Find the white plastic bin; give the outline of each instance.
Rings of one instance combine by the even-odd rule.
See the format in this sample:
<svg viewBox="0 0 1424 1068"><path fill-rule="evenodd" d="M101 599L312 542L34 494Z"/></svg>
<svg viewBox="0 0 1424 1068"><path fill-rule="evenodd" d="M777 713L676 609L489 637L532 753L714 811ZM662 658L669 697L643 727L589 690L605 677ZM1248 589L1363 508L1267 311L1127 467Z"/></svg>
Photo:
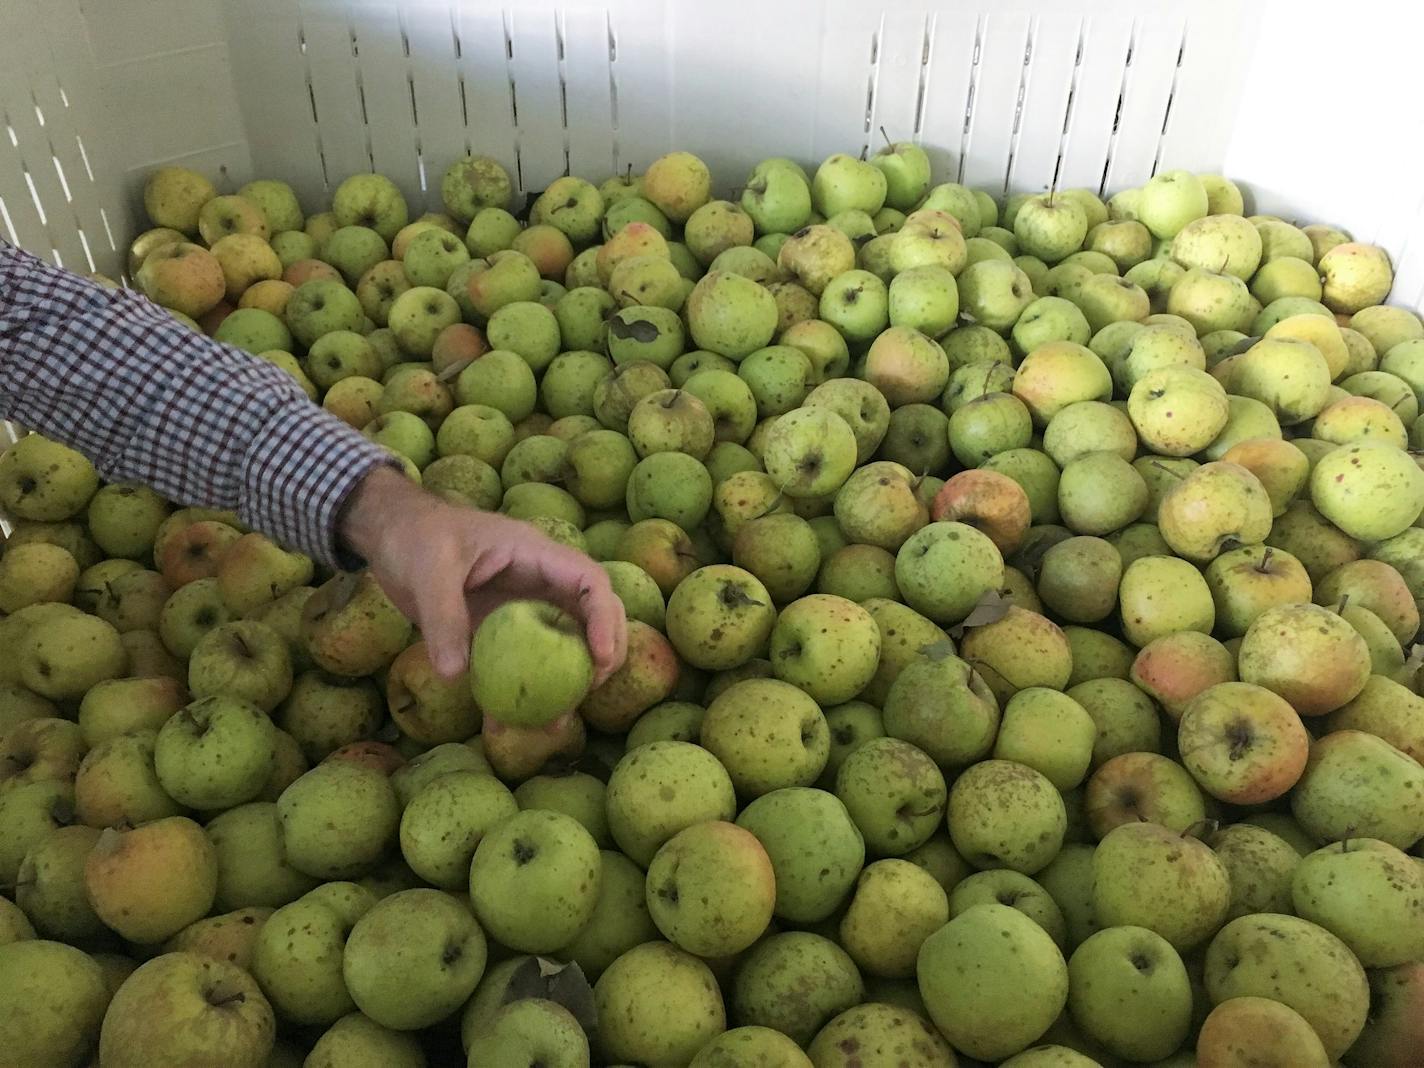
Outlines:
<svg viewBox="0 0 1424 1068"><path fill-rule="evenodd" d="M439 209L438 178L451 160L471 150L497 157L528 192L569 171L596 181L679 146L706 158L722 191L731 192L760 157L787 154L812 163L833 152L874 148L882 134L930 146L938 174L998 193L1084 185L1110 194L1172 166L1227 173L1246 188L1254 211L1337 224L1389 250L1397 270L1392 302L1418 306L1424 298L1424 112L1418 105L1418 41L1424 38L1424 6L1413 0L891 0L570 0L0 0L0 234L63 266L122 277L125 244L143 224L138 192L149 168L173 161L207 172L225 193L257 175L288 179L312 209L348 174L375 169L400 183L414 210Z"/></svg>

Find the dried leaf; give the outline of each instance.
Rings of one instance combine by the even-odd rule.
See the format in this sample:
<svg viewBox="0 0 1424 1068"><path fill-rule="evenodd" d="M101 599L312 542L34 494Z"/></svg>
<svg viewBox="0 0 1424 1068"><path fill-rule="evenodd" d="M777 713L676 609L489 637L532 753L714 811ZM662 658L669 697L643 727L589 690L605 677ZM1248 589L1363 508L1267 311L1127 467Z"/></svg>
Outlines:
<svg viewBox="0 0 1424 1068"><path fill-rule="evenodd" d="M918 651L919 655L934 662L939 662L957 655L957 650L955 644L948 636L923 646Z"/></svg>
<svg viewBox="0 0 1424 1068"><path fill-rule="evenodd" d="M615 315L608 319L608 327L610 335L621 340L630 339L636 342L645 344L656 341L660 336L660 330L654 323L641 319L634 319L629 321Z"/></svg>
<svg viewBox="0 0 1424 1068"><path fill-rule="evenodd" d="M534 956L522 964L511 974L501 1005L529 998L536 998L555 1002L569 1011L576 1019L585 1032L591 1036L598 1025L591 986L578 963L563 964Z"/></svg>
<svg viewBox="0 0 1424 1068"><path fill-rule="evenodd" d="M982 595L974 608L962 622L949 630L950 638L961 639L967 630L987 625L1002 620L1014 603L1008 591L993 589Z"/></svg>
<svg viewBox="0 0 1424 1068"><path fill-rule="evenodd" d="M457 378L468 367L478 358L470 357L450 364L435 376L440 382L445 383Z"/></svg>

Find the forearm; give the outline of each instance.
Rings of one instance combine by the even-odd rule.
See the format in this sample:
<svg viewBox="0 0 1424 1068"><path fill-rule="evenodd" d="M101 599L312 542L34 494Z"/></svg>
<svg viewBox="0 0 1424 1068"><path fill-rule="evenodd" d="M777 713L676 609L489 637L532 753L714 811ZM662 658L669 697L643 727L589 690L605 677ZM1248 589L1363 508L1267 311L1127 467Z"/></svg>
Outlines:
<svg viewBox="0 0 1424 1068"><path fill-rule="evenodd" d="M85 453L107 481L142 481L176 502L236 510L244 523L329 564L339 563L335 534L339 508L363 475L390 461L387 453L311 403L285 372L246 353L197 335L137 294L99 287L0 245L0 413Z"/></svg>

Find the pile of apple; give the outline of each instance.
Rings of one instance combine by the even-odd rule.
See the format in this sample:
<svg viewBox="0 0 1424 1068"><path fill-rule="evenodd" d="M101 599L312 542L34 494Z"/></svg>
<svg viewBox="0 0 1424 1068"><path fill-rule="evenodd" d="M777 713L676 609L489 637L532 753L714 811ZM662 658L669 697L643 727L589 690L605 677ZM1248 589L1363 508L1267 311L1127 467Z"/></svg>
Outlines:
<svg viewBox="0 0 1424 1068"><path fill-rule="evenodd" d="M983 1062L1035 1068L1130 1064L1305 1067L1417 1065L1424 1045L1424 685L1418 651L1424 556L1424 321L1391 305L1388 256L1334 228L1244 214L1242 193L1226 178L1172 171L1104 202L1084 189L994 198L932 177L922 148L893 143L867 161L836 154L808 174L786 158L761 162L735 202L714 199L707 166L684 151L602 184L562 177L516 214L510 177L491 159L462 159L440 183L446 212L411 221L401 192L380 175L350 177L311 218L286 184L258 180L229 196L182 168L156 171L144 195L154 227L132 245L132 284L184 322L285 368L316 402L401 457L411 477L450 500L519 518L602 561L630 619L627 664L597 689L581 628L550 605L509 602L478 628L468 678L439 679L416 632L368 574L329 574L222 513L173 506L142 486L106 485L76 452L33 434L0 457L0 506L14 522L0 565L0 1061L28 1065L416 1066L933 1068Z"/></svg>

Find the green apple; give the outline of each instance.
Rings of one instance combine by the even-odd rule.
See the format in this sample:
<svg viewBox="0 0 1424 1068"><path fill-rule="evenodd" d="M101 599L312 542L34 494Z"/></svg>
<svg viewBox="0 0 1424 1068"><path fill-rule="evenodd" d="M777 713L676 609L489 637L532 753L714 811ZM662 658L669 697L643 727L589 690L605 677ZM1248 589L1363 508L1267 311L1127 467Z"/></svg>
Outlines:
<svg viewBox="0 0 1424 1068"><path fill-rule="evenodd" d="M170 816L129 828L107 828L89 854L84 867L84 885L91 907L102 922L129 941L144 943L161 942L210 912L216 894L217 866L215 849L199 825L184 817Z"/></svg>
<svg viewBox="0 0 1424 1068"><path fill-rule="evenodd" d="M1361 963L1371 968L1389 967L1419 958L1422 928L1417 917L1424 871L1411 858L1385 842L1366 838L1356 838L1329 845L1301 859L1291 880L1295 914L1320 925L1345 942Z"/></svg>
<svg viewBox="0 0 1424 1068"><path fill-rule="evenodd" d="M811 785L823 771L829 750L829 733L822 712L814 700L787 683L773 679L747 679L726 689L710 703L700 731L701 744L723 764L740 794L755 798L776 789Z"/></svg>
<svg viewBox="0 0 1424 1068"><path fill-rule="evenodd" d="M1389 444L1364 441L1343 446L1326 455L1315 464L1310 477L1311 501L1323 515L1349 536L1368 541L1381 541L1396 536L1413 524L1424 509L1424 469L1419 468L1410 455Z"/></svg>
<svg viewBox="0 0 1424 1068"><path fill-rule="evenodd" d="M778 251L777 266L786 274L818 298L833 278L855 267L855 249L850 239L838 229L822 224L813 224L794 231Z"/></svg>
<svg viewBox="0 0 1424 1068"><path fill-rule="evenodd" d="M1341 841L1362 837L1380 839L1403 850L1424 835L1424 804L1420 800L1424 777L1417 762L1382 739L1360 731L1344 730L1328 734L1313 744L1307 766L1291 796L1291 810L1304 829L1318 841Z"/></svg>
<svg viewBox="0 0 1424 1068"><path fill-rule="evenodd" d="M1016 910L998 903L972 907L930 936L921 948L917 965L919 986L931 1018L953 1046L982 1060L1000 1060L1030 1046L1046 1031L1063 1009L1068 997L1069 975L1061 953L1041 927Z"/></svg>
<svg viewBox="0 0 1424 1068"><path fill-rule="evenodd" d="M275 1024L273 1010L248 972L230 962L187 952L177 952L155 957L136 969L115 993L104 1017L98 1052L105 1064L132 1066L151 1064L156 1059L177 1058L190 1063L219 1063L258 1068L266 1064L274 1042Z"/></svg>
<svg viewBox="0 0 1424 1068"><path fill-rule="evenodd" d="M854 893L840 922L840 942L865 973L893 978L908 978L914 975L916 958L924 941L948 921L950 915L948 900L944 890L927 871L906 860L884 859L868 865L857 880Z"/></svg>
<svg viewBox="0 0 1424 1068"><path fill-rule="evenodd" d="M686 314L692 339L698 347L736 360L740 360L771 342L777 322L776 302L770 292L752 280L739 275L712 270L698 282L687 299Z"/></svg>
<svg viewBox="0 0 1424 1068"><path fill-rule="evenodd" d="M428 1027L450 1015L471 996L487 963L486 938L467 907L455 898L437 890L422 888L397 892L376 903L352 926L343 949L342 975L353 999L362 1012L383 1026L404 1031Z"/></svg>
<svg viewBox="0 0 1424 1068"><path fill-rule="evenodd" d="M24 911L20 914L20 922L35 924L28 937L35 937L34 929L41 935L71 942L83 942L102 934L105 928L88 902L84 884L83 871L88 855L100 837L101 831L87 826L59 827L40 840L27 852L18 872L15 891L15 904Z"/></svg>
<svg viewBox="0 0 1424 1068"><path fill-rule="evenodd" d="M273 771L273 725L260 707L236 696L211 696L198 699L168 720L158 732L153 761L160 782L172 798L189 807L200 809L226 809L253 799L262 789Z"/></svg>
<svg viewBox="0 0 1424 1068"><path fill-rule="evenodd" d="M375 903L372 895L352 883L329 883L326 897L314 892L276 910L262 927L254 946L251 973L272 1005L286 1019L299 1024L330 1024L355 1007L342 973L342 961L346 937L361 915Z"/></svg>
<svg viewBox="0 0 1424 1068"><path fill-rule="evenodd" d="M1187 704L1181 716L1178 739L1182 762L1202 787L1219 799L1240 805L1269 801L1286 793L1298 780L1306 763L1311 738L1292 707L1272 691L1243 682L1222 682L1202 691Z"/></svg>
<svg viewBox="0 0 1424 1068"><path fill-rule="evenodd" d="M705 1044L726 1029L726 1010L715 977L705 963L667 943L652 941L630 949L609 966L594 985L594 1001L598 1019L599 1043L609 1061L687 1064Z"/></svg>
<svg viewBox="0 0 1424 1068"><path fill-rule="evenodd" d="M1067 816L1061 797L1047 778L1028 766L997 758L974 765L960 775L949 795L948 824L956 849L971 863L981 867L1006 867L1029 874L1043 868L1061 847Z"/></svg>
<svg viewBox="0 0 1424 1068"><path fill-rule="evenodd" d="M751 172L740 199L742 208L750 215L759 233L792 233L808 223L812 209L810 183L802 169L787 159L767 159L757 164Z"/></svg>
<svg viewBox="0 0 1424 1068"><path fill-rule="evenodd" d="M795 923L815 923L831 915L846 897L863 865L865 849L862 835L844 806L834 795L820 790L794 787L768 792L747 805L737 819L737 825L755 834L769 856L775 876L775 915Z"/></svg>
<svg viewBox="0 0 1424 1068"><path fill-rule="evenodd" d="M1093 901L1097 921L1107 927L1128 925L1149 928L1182 953L1202 944L1212 937L1225 921L1230 903L1229 874L1218 856L1202 841L1153 823L1128 823L1115 828L1102 838L1093 859L1094 882Z"/></svg>
<svg viewBox="0 0 1424 1068"><path fill-rule="evenodd" d="M1172 945L1153 931L1137 926L1113 926L1092 935L1075 950L1068 963L1070 988L1068 1006L1074 1020L1089 1038L1102 1044L1110 1053L1136 1061L1159 1060L1179 1048L1189 1033L1192 1014L1192 990L1186 967Z"/></svg>
<svg viewBox="0 0 1424 1068"><path fill-rule="evenodd" d="M948 795L943 774L925 753L909 743L888 737L871 740L848 756L837 773L835 793L850 814L871 852L885 856L900 856L923 844L932 834L943 816Z"/></svg>
<svg viewBox="0 0 1424 1068"><path fill-rule="evenodd" d="M415 1036L385 1028L360 1012L351 1012L335 1021L317 1040L301 1065L305 1068L423 1068L426 1062L424 1053ZM278 1068L275 1054L269 1068Z"/></svg>
<svg viewBox="0 0 1424 1068"><path fill-rule="evenodd" d="M412 797L405 807L400 823L401 854L414 872L431 885L447 889L456 889L467 885L471 860L479 843L494 825L519 811L519 805L506 787L491 775L472 770L448 772L431 781Z"/></svg>
<svg viewBox="0 0 1424 1068"><path fill-rule="evenodd" d="M471 682L476 702L485 712L506 723L519 726L540 727L579 704L588 693L593 673L591 655L577 623L570 616L543 602L515 601L502 605L484 619L476 631L471 648ZM527 663L528 670L517 667ZM537 677L539 686L531 686Z"/></svg>
<svg viewBox="0 0 1424 1068"><path fill-rule="evenodd" d="M1226 925L1208 946L1205 961L1205 987L1210 1000L1218 1006L1229 999L1244 997L1268 998L1294 1010L1310 1024L1332 1060L1341 1056L1360 1034L1367 1017L1370 993L1364 969L1343 942L1311 921L1287 915L1263 914L1241 917Z"/></svg>
<svg viewBox="0 0 1424 1068"><path fill-rule="evenodd" d="M1266 609L1251 623L1243 639L1239 655L1239 670L1242 681L1257 684L1286 698L1300 715L1315 716L1330 712L1353 699L1362 690L1371 672L1369 649L1357 631L1342 618L1316 605L1286 604Z"/></svg>
<svg viewBox="0 0 1424 1068"><path fill-rule="evenodd" d="M783 1033L804 1047L830 1019L865 1000L865 987L861 976L851 957L831 940L812 933L795 931L775 934L763 939L743 959L732 981L731 1000L732 1017L741 1024L767 1027Z"/></svg>
<svg viewBox="0 0 1424 1068"><path fill-rule="evenodd" d="M689 1063L689 1068L739 1068L746 1065L781 1065L787 1068L809 1068L813 1063L795 1042L785 1035L769 1028L756 1026L745 1026L731 1029L717 1036L705 1045Z"/></svg>
<svg viewBox="0 0 1424 1068"><path fill-rule="evenodd" d="M395 838L400 816L399 803L385 773L363 765L343 761L323 763L302 775L284 791L277 802L283 845L291 867L318 878L341 879L360 875L371 867Z"/></svg>
<svg viewBox="0 0 1424 1068"><path fill-rule="evenodd" d="M489 829L476 848L470 870L470 891L476 914L484 928L501 943L524 952L551 952L569 943L590 920L597 902L601 868L597 844L580 823L561 813L529 809L509 816Z"/></svg>
<svg viewBox="0 0 1424 1068"><path fill-rule="evenodd" d="M904 665L891 684L883 702L884 733L920 748L943 768L965 767L989 755L1000 722L997 699L970 665L956 656L922 652L917 658Z"/></svg>
<svg viewBox="0 0 1424 1068"><path fill-rule="evenodd" d="M738 666L764 650L775 620L775 613L770 594L760 580L744 569L727 565L713 565L695 570L676 586L667 602L666 633L679 654L689 665L706 670L724 670Z"/></svg>
<svg viewBox="0 0 1424 1068"><path fill-rule="evenodd" d="M555 1068L578 1068L589 1063L589 1043L578 1021L569 1010L556 1002L535 998L526 998L506 1004L495 1012L484 1028L474 1033L466 1049L471 1064L500 1064L525 1062Z"/></svg>
<svg viewBox="0 0 1424 1068"><path fill-rule="evenodd" d="M1087 774L1098 732L1096 723L1084 708L1069 696L1041 687L1031 687L1019 691L1007 702L993 750L995 759L1015 762L1028 766L1046 777L1060 792L1076 787Z"/></svg>
<svg viewBox="0 0 1424 1068"><path fill-rule="evenodd" d="M758 578L776 603L790 602L806 591L816 577L821 564L820 551L814 532L808 522L795 515L775 514L754 519L741 526L733 540L733 560Z"/></svg>
<svg viewBox="0 0 1424 1068"><path fill-rule="evenodd" d="M705 958L731 956L749 947L763 934L771 920L776 893L772 862L754 833L732 823L710 821L685 828L661 846L648 867L646 895L648 911L661 933L679 948Z"/></svg>
<svg viewBox="0 0 1424 1068"><path fill-rule="evenodd" d="M216 851L218 870L216 907L227 911L250 907L280 907L298 898L316 885L316 880L292 868L286 861L276 804L269 802L251 802L231 809L212 818L204 828Z"/></svg>

